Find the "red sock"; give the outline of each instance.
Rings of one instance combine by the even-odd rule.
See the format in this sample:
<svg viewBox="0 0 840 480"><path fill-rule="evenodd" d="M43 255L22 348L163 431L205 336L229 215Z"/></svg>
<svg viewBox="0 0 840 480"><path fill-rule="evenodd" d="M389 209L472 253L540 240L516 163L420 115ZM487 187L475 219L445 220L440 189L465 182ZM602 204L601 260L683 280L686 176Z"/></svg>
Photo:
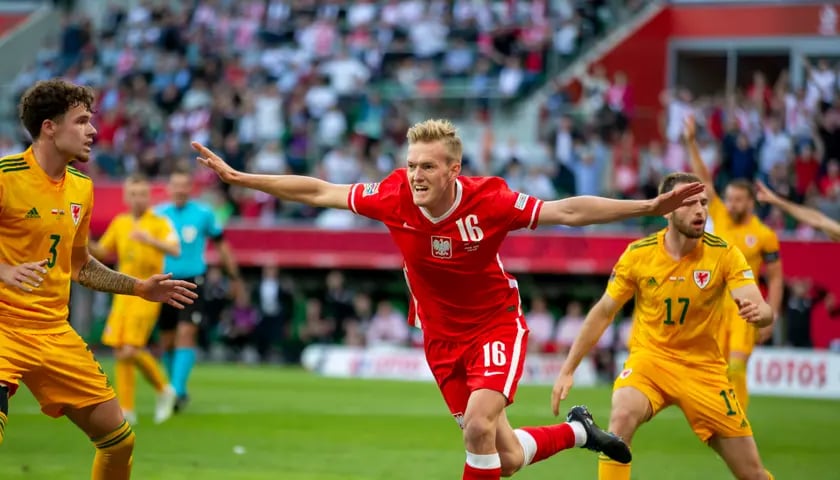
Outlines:
<svg viewBox="0 0 840 480"><path fill-rule="evenodd" d="M482 455L472 454L468 452L464 468L462 480L500 480L501 476L501 464L498 454L492 454Z"/></svg>
<svg viewBox="0 0 840 480"><path fill-rule="evenodd" d="M536 427L525 427L518 429L531 436L536 444L536 450L529 464L536 463L552 456L562 450L573 448L575 445L575 433L571 425L567 423L553 425ZM526 452L526 462L529 453L528 447L520 436L520 442L522 442Z"/></svg>

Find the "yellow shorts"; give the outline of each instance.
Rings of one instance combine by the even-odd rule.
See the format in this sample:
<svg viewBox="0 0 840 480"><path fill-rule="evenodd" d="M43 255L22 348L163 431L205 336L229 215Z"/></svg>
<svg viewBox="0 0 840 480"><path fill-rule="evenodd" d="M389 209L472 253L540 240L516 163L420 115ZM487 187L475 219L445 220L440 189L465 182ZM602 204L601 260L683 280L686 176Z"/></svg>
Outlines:
<svg viewBox="0 0 840 480"><path fill-rule="evenodd" d="M726 305L733 305L725 307L723 326L719 338L721 351L727 360L732 352L739 352L748 356L751 355L758 337L758 330L755 326L748 323L738 315L738 310L735 302L726 302Z"/></svg>
<svg viewBox="0 0 840 480"><path fill-rule="evenodd" d="M650 355L635 355L631 354L625 363L624 369L615 381L614 388L632 387L642 392L650 401L653 415L671 405L676 405L682 410L690 426L700 440L706 443L714 436L725 438L735 437L752 436L752 431L749 423L735 396L734 392L726 374L725 366L702 367L681 365L668 360Z"/></svg>
<svg viewBox="0 0 840 480"><path fill-rule="evenodd" d="M161 304L149 302L141 298L130 296L116 295L102 337L102 343L112 347L127 346L145 347L153 330L160 311Z"/></svg>
<svg viewBox="0 0 840 480"><path fill-rule="evenodd" d="M17 328L4 318L0 318L0 382L10 387L11 394L15 393L21 381L27 386L39 403L43 412L52 417L62 417L66 408L77 409L99 404L116 397L107 377L88 346L68 323L66 329L45 333Z"/></svg>

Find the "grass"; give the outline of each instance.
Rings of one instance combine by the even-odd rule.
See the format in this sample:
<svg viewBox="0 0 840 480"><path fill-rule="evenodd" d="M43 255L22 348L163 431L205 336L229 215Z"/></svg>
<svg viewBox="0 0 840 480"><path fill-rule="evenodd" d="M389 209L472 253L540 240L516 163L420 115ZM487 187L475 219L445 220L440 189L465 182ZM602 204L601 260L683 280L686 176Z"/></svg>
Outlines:
<svg viewBox="0 0 840 480"><path fill-rule="evenodd" d="M459 478L463 463L461 435L433 384L320 378L299 370L225 365L208 365L197 368L191 387L193 401L188 411L157 427L151 422L153 394L147 385L139 389L140 422L135 429L137 436L133 478L145 480L283 479L288 480L418 480ZM778 478L840 479L833 436L840 426L837 402L793 399L754 398L750 416L765 463ZM84 435L64 419L54 420L39 414L37 403L24 388L12 401L6 441L0 448L0 479L86 479L94 450ZM702 480L731 478L721 461L691 434L680 411L671 407L639 431L635 440L633 478L641 480ZM528 468L516 475L522 479L596 479L596 454L578 448ZM548 388L521 387L509 415L515 426L551 423ZM609 388L574 390L565 408L580 402L588 405L597 419L606 424L609 407Z"/></svg>

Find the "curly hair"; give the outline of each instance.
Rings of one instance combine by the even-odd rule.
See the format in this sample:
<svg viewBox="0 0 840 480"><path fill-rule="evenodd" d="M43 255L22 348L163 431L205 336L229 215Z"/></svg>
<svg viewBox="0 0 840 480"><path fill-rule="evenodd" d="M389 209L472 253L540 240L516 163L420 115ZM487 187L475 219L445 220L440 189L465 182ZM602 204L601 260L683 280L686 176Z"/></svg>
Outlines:
<svg viewBox="0 0 840 480"><path fill-rule="evenodd" d="M91 112L95 96L93 90L89 87L76 85L63 79L53 79L38 82L25 91L21 98L19 106L19 116L23 125L34 141L40 136L42 123L47 119L57 121L72 108L81 105Z"/></svg>

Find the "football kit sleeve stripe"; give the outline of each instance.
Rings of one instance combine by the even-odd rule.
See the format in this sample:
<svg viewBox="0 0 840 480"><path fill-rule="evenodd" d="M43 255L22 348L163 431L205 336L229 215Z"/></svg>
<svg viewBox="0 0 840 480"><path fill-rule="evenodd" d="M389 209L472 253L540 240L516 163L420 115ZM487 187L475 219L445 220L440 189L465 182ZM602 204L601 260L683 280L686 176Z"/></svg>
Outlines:
<svg viewBox="0 0 840 480"><path fill-rule="evenodd" d="M348 200L348 205L350 209L353 213L358 214L358 212L355 205L355 201L356 191L360 185L360 184L356 183L351 188Z"/></svg>
<svg viewBox="0 0 840 480"><path fill-rule="evenodd" d="M533 207L530 221L528 225L528 229L535 229L537 225L538 214L544 201L535 198L535 202Z"/></svg>

